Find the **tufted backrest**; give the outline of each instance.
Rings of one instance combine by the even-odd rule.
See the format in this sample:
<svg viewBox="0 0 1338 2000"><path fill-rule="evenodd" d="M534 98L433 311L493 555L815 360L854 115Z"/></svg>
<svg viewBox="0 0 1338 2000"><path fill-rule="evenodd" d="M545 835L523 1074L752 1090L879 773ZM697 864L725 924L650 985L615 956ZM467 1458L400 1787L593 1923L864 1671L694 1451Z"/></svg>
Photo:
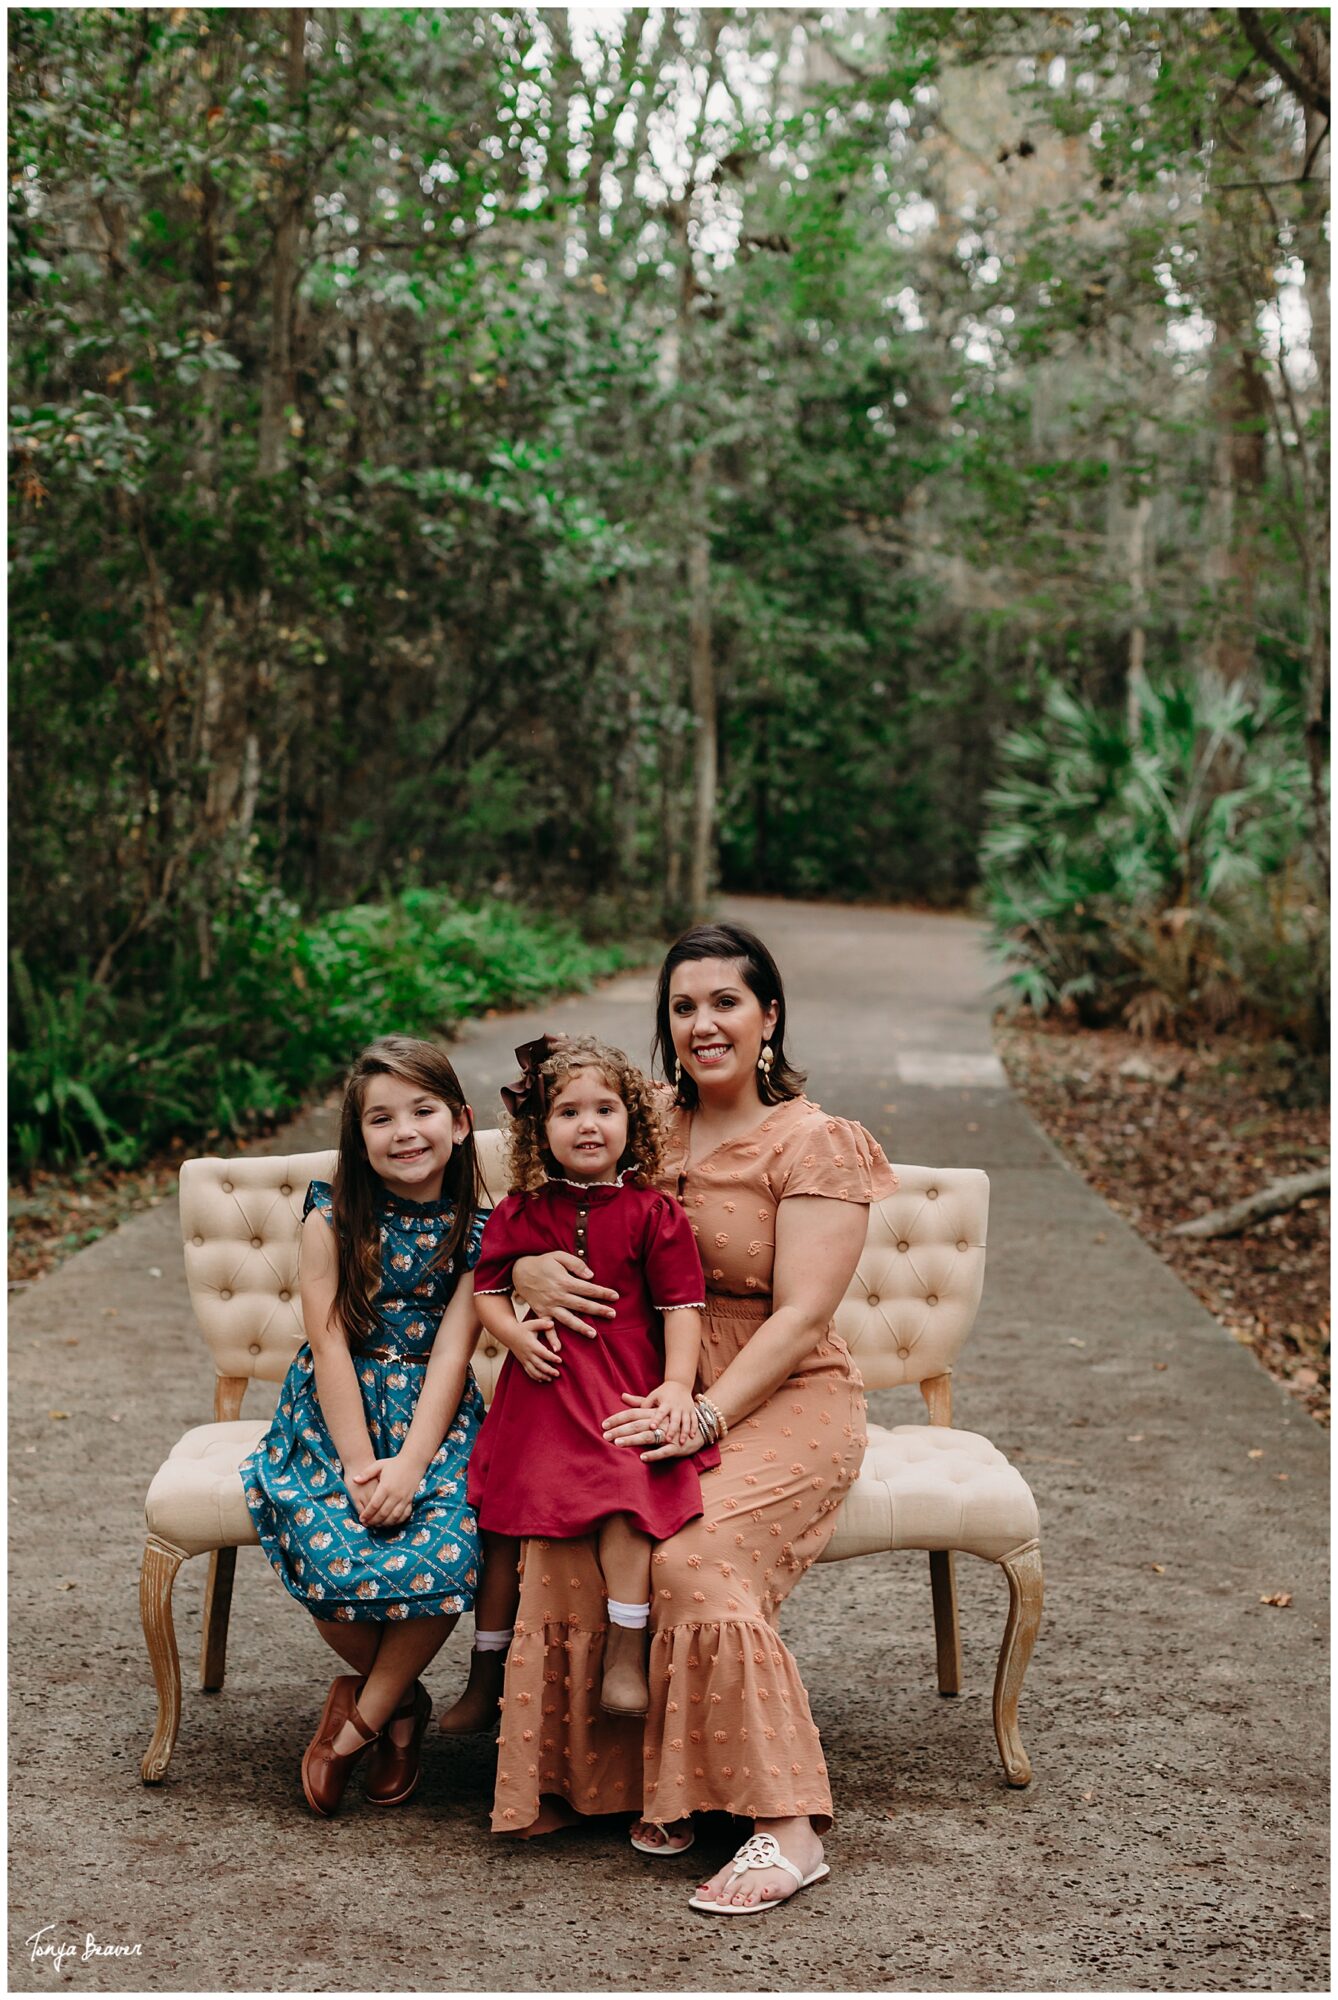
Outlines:
<svg viewBox="0 0 1338 2000"><path fill-rule="evenodd" d="M194 1307L220 1377L234 1379L280 1382L304 1336L298 1291L298 1257L303 1201L311 1179L331 1179L336 1155L331 1151L282 1157L201 1158L185 1162L180 1175L180 1208L187 1278ZM973 1322L983 1283L988 1178L979 1170L898 1167L899 1191L871 1209L866 1247L835 1322L849 1346L870 1389L918 1383L947 1373ZM503 1135L491 1129L477 1134L481 1168L493 1200L504 1192ZM475 1350L474 1370L485 1399L490 1399L504 1355L497 1342L484 1334Z"/></svg>
<svg viewBox="0 0 1338 2000"><path fill-rule="evenodd" d="M940 1169L897 1165L897 1192L871 1206L865 1248L835 1318L836 1329L852 1351L868 1389L923 1383L951 1372L953 1362L972 1327L983 1289L989 1195L988 1175L975 1168Z"/></svg>
<svg viewBox="0 0 1338 2000"><path fill-rule="evenodd" d="M333 1150L282 1157L199 1158L183 1163L180 1176L180 1212L187 1279L193 1305L220 1377L281 1382L304 1336L298 1287L298 1262L303 1204L311 1180L332 1178L337 1154ZM505 1191L503 1134L491 1129L476 1135L480 1164L492 1201ZM504 1355L497 1342L483 1335L475 1352L474 1370L484 1397L490 1399Z"/></svg>

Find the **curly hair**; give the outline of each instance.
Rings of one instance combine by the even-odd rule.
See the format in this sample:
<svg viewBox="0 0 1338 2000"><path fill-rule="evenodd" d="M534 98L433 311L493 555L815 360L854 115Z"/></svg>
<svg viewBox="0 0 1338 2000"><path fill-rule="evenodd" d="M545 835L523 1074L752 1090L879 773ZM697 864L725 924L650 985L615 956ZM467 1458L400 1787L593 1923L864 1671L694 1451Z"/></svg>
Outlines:
<svg viewBox="0 0 1338 2000"><path fill-rule="evenodd" d="M507 1114L507 1168L512 1192L527 1193L537 1190L547 1178L559 1171L545 1141L547 1108L573 1075L585 1068L595 1068L628 1110L627 1144L617 1166L633 1185L652 1187L661 1168L662 1148L661 1118L653 1086L621 1051L585 1035L554 1039L557 1047L538 1068L539 1092L516 1114Z"/></svg>

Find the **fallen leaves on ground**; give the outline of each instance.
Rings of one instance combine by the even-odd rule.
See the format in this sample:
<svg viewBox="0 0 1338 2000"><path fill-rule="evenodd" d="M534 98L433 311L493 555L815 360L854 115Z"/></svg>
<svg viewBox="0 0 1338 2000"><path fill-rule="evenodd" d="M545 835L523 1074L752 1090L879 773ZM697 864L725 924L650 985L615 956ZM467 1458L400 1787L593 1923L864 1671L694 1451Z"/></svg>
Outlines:
<svg viewBox="0 0 1338 2000"><path fill-rule="evenodd" d="M1011 1082L1032 1114L1094 1188L1153 1246L1215 1317L1325 1426L1329 1419L1329 1199L1318 1195L1234 1238L1180 1239L1168 1234L1175 1225L1252 1194L1272 1180L1313 1169L1328 1158L1328 1117L1325 1108L1285 1106L1271 1095L1257 1045L1224 1036L1195 1048L1147 1042L1120 1030L1088 1030L1019 1018L996 1023L996 1041Z"/></svg>
<svg viewBox="0 0 1338 2000"><path fill-rule="evenodd" d="M1278 1592L1261 1596L1259 1600L1261 1604L1276 1608L1290 1608L1293 1601L1292 1592Z"/></svg>
<svg viewBox="0 0 1338 2000"><path fill-rule="evenodd" d="M61 1173L41 1171L12 1192L9 1210L9 1279L11 1286L29 1283L47 1274L69 1256L95 1242L135 1214L153 1207L173 1190L185 1153L184 1147L160 1156L145 1166L127 1170L88 1166Z"/></svg>

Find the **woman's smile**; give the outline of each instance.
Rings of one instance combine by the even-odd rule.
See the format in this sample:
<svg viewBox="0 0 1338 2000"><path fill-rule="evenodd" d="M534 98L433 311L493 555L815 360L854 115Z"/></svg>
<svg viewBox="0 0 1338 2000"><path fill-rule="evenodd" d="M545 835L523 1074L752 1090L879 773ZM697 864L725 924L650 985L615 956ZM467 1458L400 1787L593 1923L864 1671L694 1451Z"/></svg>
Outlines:
<svg viewBox="0 0 1338 2000"><path fill-rule="evenodd" d="M732 1047L728 1042L716 1041L702 1045L695 1045L691 1051L691 1059L699 1064L708 1066L722 1062L727 1059L732 1052Z"/></svg>

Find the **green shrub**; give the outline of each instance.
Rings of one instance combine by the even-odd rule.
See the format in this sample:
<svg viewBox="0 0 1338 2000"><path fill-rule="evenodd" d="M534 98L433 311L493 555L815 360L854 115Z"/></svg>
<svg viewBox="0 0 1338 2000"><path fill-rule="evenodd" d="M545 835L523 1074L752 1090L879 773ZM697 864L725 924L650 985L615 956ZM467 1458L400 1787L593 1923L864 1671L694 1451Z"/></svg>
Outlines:
<svg viewBox="0 0 1338 2000"><path fill-rule="evenodd" d="M288 1112L339 1075L359 1048L381 1033L443 1036L468 1015L489 1009L532 1004L557 991L580 989L642 956L635 946L588 946L570 926L496 902L465 906L441 891L418 888L385 903L352 906L311 920L274 891L261 895L248 911L215 928L211 973L179 964L151 991L116 996L83 973L59 995L45 992L17 953L11 962L16 1036L8 1063L14 1166L24 1174L40 1164L69 1164L92 1153L116 1164L130 1164L173 1137L192 1141L239 1133Z"/></svg>
<svg viewBox="0 0 1338 2000"><path fill-rule="evenodd" d="M1309 785L1298 716L1284 698L1204 676L1190 682L1137 681L1134 728L1055 686L1048 691L1039 724L1008 736L1001 748L1003 775L989 794L982 862L992 938L1014 1000L1039 1012L1066 1005L1091 1021L1117 1018L1147 1034L1239 1022L1319 1048L1327 1034L1327 923L1305 842Z"/></svg>

